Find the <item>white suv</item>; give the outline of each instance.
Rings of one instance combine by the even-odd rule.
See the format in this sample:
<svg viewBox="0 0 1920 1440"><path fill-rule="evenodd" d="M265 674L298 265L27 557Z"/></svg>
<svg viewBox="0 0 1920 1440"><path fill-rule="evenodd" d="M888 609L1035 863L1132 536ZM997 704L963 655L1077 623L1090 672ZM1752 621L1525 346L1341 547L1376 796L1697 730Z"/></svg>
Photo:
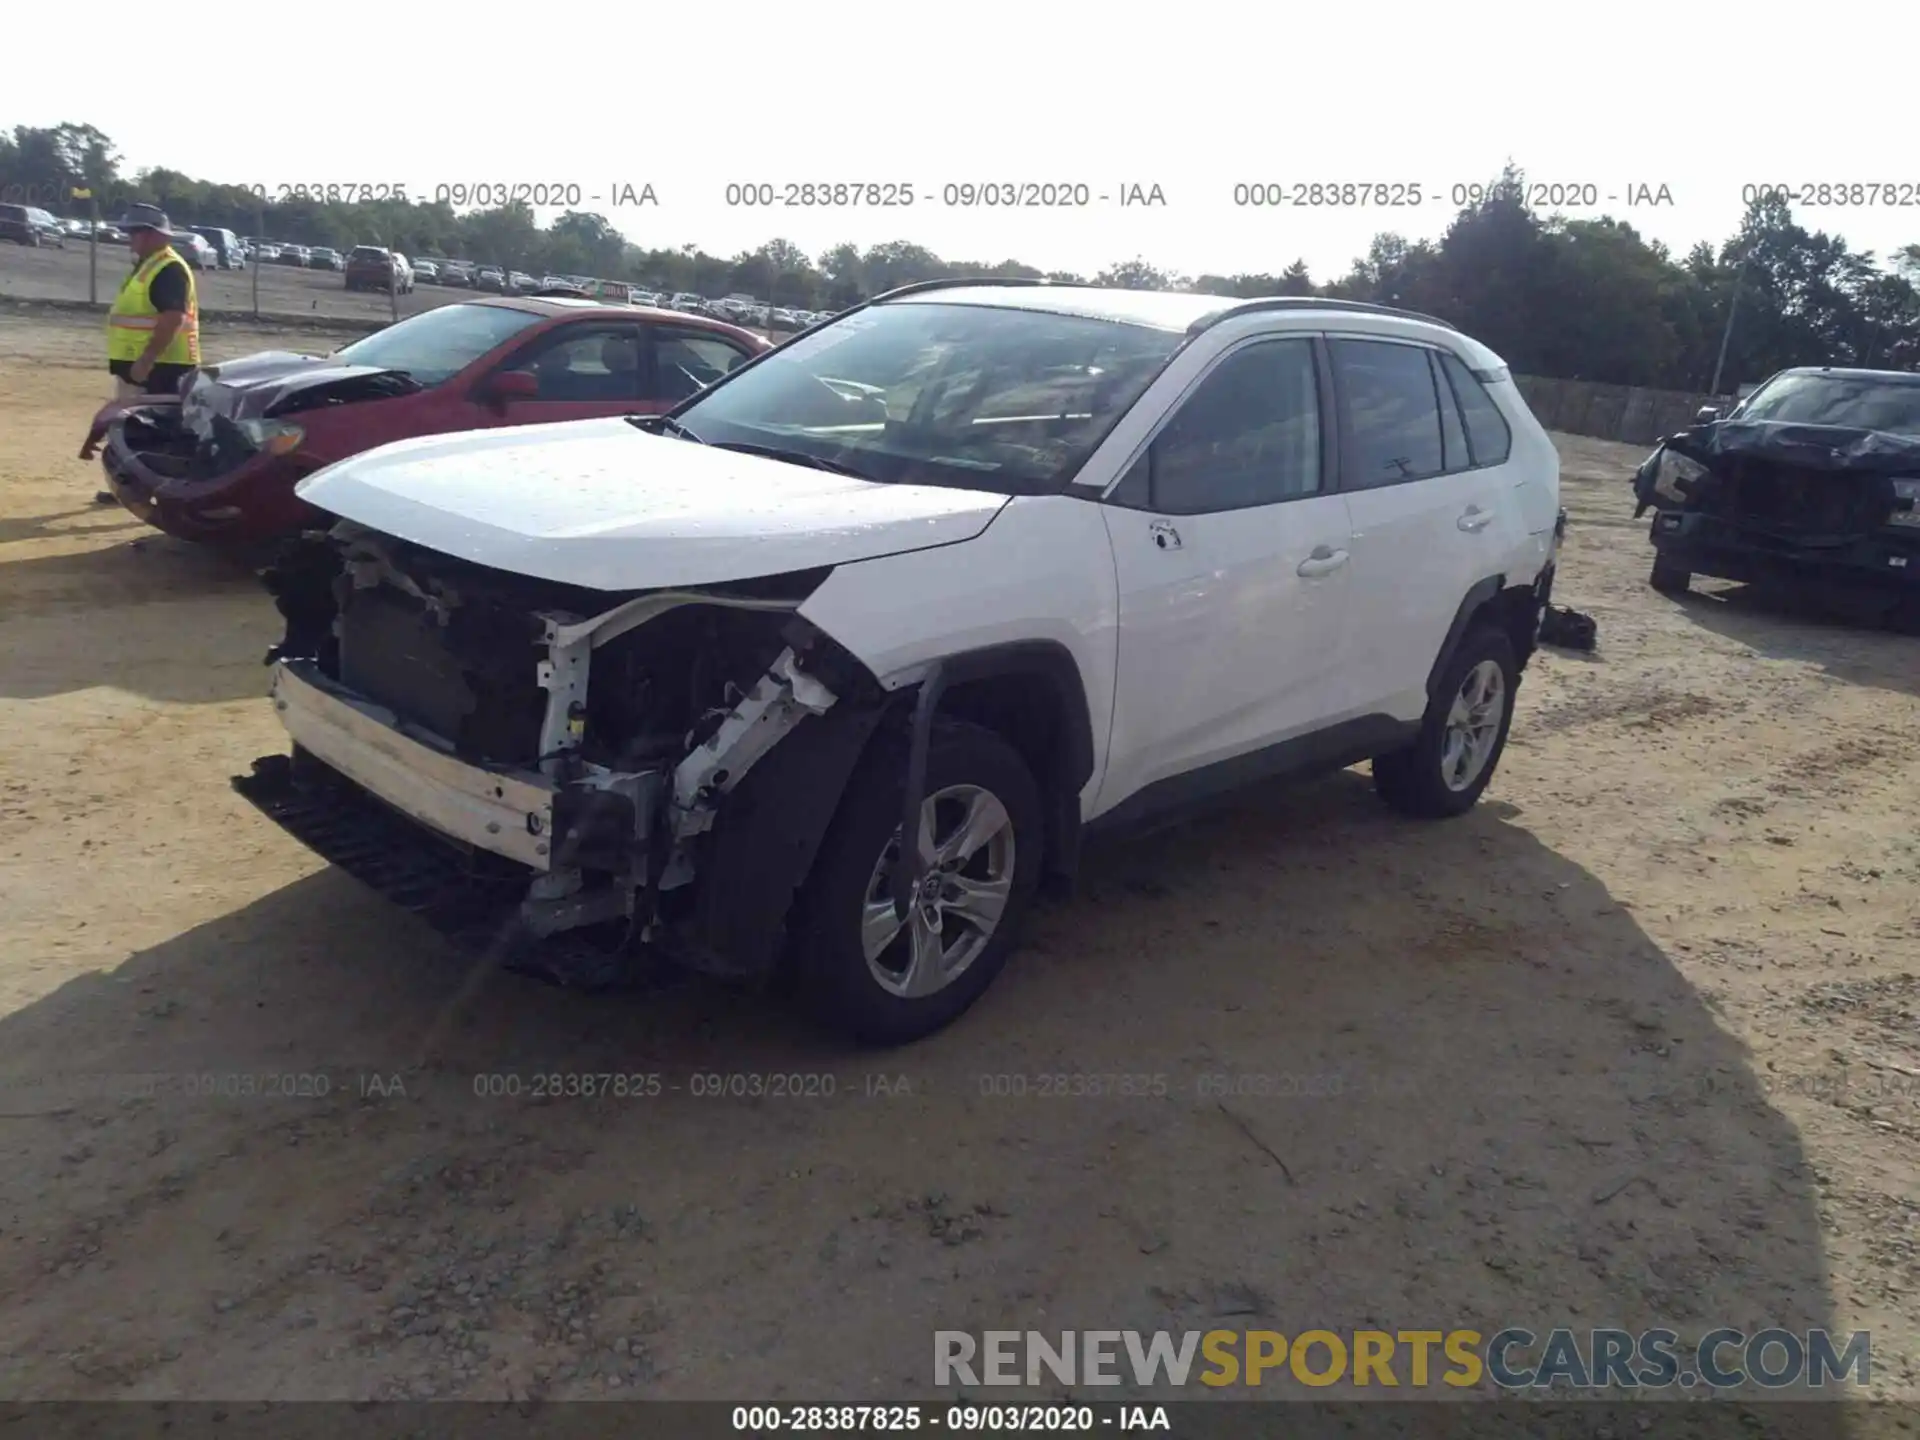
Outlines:
<svg viewBox="0 0 1920 1440"><path fill-rule="evenodd" d="M1006 962L1015 926L1042 879L1070 880L1085 832L1141 820L1274 776L1371 762L1378 793L1412 816L1451 816L1471 807L1495 771L1551 581L1560 521L1557 454L1496 355L1439 321L1367 305L983 282L935 282L888 294L738 368L665 417L596 420L398 441L315 473L298 493L339 522L304 538L267 577L288 622L272 685L293 753L261 759L235 786L307 843L456 936L568 984L617 983L662 960L733 978L785 978L822 1014L863 1040L898 1043L938 1030L972 1004Z"/></svg>

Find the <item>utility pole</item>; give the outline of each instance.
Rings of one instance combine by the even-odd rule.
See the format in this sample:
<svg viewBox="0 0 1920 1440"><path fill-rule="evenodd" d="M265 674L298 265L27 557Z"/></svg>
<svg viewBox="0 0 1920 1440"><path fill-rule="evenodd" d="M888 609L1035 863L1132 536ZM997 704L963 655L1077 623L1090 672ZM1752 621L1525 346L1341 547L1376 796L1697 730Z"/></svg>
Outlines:
<svg viewBox="0 0 1920 1440"><path fill-rule="evenodd" d="M257 250L248 256L251 273L252 299L252 313L257 319L260 314L260 299L259 295L261 262ZM266 200L264 186L256 190L256 240L263 245L267 237L264 220Z"/></svg>
<svg viewBox="0 0 1920 1440"><path fill-rule="evenodd" d="M98 305L97 265L98 243L98 206L90 186L72 187L71 198L88 200L90 217L89 230L89 305Z"/></svg>
<svg viewBox="0 0 1920 1440"><path fill-rule="evenodd" d="M1723 372L1745 279L1752 262L1749 256L1736 275L1728 315L1709 392L1716 397L1720 395Z"/></svg>

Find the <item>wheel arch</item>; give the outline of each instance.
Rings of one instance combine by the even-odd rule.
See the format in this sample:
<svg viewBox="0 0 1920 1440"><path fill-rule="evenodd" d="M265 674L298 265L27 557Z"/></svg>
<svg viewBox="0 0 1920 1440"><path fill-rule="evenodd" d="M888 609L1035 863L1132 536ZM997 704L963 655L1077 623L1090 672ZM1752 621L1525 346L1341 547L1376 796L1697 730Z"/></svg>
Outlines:
<svg viewBox="0 0 1920 1440"><path fill-rule="evenodd" d="M1490 623L1502 630L1512 643L1517 667L1523 671L1537 646L1538 622L1551 588L1554 569L1548 565L1536 583L1509 585L1505 575L1488 575L1475 583L1462 599L1430 669L1425 689L1430 700L1435 697L1449 666L1466 636L1479 624Z"/></svg>
<svg viewBox="0 0 1920 1440"><path fill-rule="evenodd" d="M1059 881L1070 881L1077 869L1081 834L1080 796L1095 771L1095 750L1090 707L1080 669L1069 649L1059 641L1036 639L993 644L943 657L921 686L934 683L938 692L927 716L968 721L998 733L1021 755L1040 788L1045 816L1042 873Z"/></svg>
<svg viewBox="0 0 1920 1440"><path fill-rule="evenodd" d="M683 958L695 969L736 978L769 977L780 967L788 919L863 758L884 731L907 732L921 761L909 766L907 799L917 814L916 784L923 780L926 736L935 717L982 724L1007 740L1031 768L1044 805L1043 874L1069 879L1077 864L1080 835L1079 795L1093 772L1094 756L1090 711L1078 666L1064 644L1042 640L1000 643L940 658L915 683L884 692L857 659L820 632L818 674L841 698L830 710L808 719L778 744L745 776L717 817L697 859L698 899L690 923L677 931Z"/></svg>

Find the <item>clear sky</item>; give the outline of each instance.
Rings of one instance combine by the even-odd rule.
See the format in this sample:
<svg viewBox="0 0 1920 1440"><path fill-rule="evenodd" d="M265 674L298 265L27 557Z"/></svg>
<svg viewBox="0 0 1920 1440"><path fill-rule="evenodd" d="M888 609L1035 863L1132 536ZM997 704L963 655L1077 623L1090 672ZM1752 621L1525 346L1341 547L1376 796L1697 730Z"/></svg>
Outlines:
<svg viewBox="0 0 1920 1440"><path fill-rule="evenodd" d="M1613 214L1679 250L1732 233L1751 185L1879 185L1826 208L1795 204L1800 220L1882 254L1920 238L1920 122L1910 78L1920 43L1920 2L1865 0L1829 10L1628 3L1579 8L1509 2L1279 6L1247 0L897 4L636 6L587 3L541 7L246 6L226 11L97 0L83 8L98 64L8 64L0 125L93 122L116 140L130 169L161 163L207 178L262 185L405 185L417 199L446 186L536 186L604 213L638 243L731 253L781 236L814 254L842 241L914 240L945 257L1088 271L1135 256L1182 273L1277 270L1302 257L1321 281L1343 272L1379 230L1436 236L1457 208L1451 187L1486 182L1511 158L1539 185L1560 185L1568 214ZM770 186L777 202L805 183L912 187L911 206L730 206L729 186ZM1237 205L1237 184L1280 197L1313 183L1420 187L1420 205ZM1087 188L1085 206L973 208L947 200L1006 184ZM30 4L7 28L47 31L18 56L66 53L55 12ZM186 65L109 79L108 63L179 54ZM1165 205L1120 206L1130 186ZM623 186L658 203L615 207ZM1672 204L1628 206L1640 186Z"/></svg>

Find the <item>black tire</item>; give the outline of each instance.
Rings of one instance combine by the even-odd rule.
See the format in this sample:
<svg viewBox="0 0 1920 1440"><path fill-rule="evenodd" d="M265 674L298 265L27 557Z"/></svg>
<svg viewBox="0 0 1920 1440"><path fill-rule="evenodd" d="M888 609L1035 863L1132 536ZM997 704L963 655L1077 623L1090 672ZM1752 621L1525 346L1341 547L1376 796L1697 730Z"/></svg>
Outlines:
<svg viewBox="0 0 1920 1440"><path fill-rule="evenodd" d="M1656 552L1649 578L1650 587L1661 593L1671 595L1682 595L1688 593L1692 576L1691 571L1661 555Z"/></svg>
<svg viewBox="0 0 1920 1440"><path fill-rule="evenodd" d="M1511 725L1519 674L1511 641L1503 631L1489 624L1470 629L1446 667L1414 740L1402 749L1375 757L1371 765L1376 791L1390 806L1411 817L1427 819L1451 818L1471 809L1490 782L1501 758ZM1502 682L1502 709L1490 754L1473 781L1455 790L1444 778L1442 758L1449 714L1467 676L1487 660L1498 665Z"/></svg>
<svg viewBox="0 0 1920 1440"><path fill-rule="evenodd" d="M908 759L906 737L891 732L877 738L855 771L795 909L793 990L799 1001L823 1023L860 1043L881 1046L903 1045L943 1029L973 1005L1006 965L1022 917L1037 887L1043 850L1043 813L1038 786L1020 754L996 733L962 721L937 721L930 739L925 786L928 796L952 786L973 785L997 798L1010 819L1013 841L1011 889L999 922L969 965L941 990L910 999L890 992L872 975L861 943L860 919L879 859L899 834Z"/></svg>

